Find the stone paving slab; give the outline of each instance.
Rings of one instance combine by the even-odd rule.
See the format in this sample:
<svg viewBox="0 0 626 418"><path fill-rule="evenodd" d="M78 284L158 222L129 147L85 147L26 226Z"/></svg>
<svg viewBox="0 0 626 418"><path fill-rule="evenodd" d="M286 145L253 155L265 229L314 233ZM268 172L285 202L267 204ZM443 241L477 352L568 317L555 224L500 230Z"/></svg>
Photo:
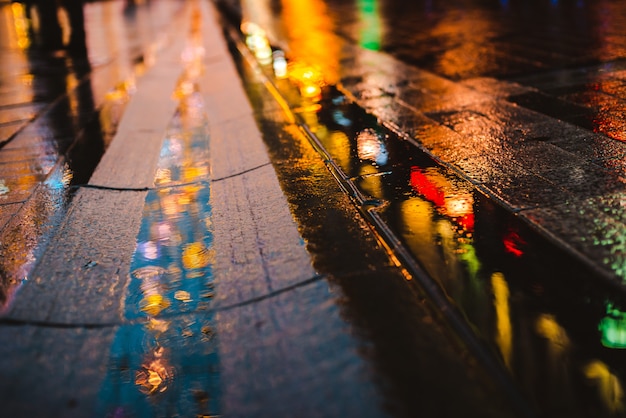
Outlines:
<svg viewBox="0 0 626 418"><path fill-rule="evenodd" d="M474 184L485 194L521 216L525 220L564 247L595 265L618 284L626 280L626 274L621 266L622 260L621 250L612 245L589 245L586 238L603 233L613 235L613 228L623 228L623 221L606 217L607 206L626 186L623 158L626 153L626 143L615 140L617 134L608 127L593 127L586 119L593 111L593 106L621 109L621 101L609 95L620 91L623 76L617 66L609 71L604 67L544 74L507 82L484 78L467 80L457 83L400 62L387 55L350 47L345 49L343 61L359 63L342 69L340 88L354 99L358 104L374 113L383 123ZM597 94L592 97L570 97L567 93L572 86L592 81L596 75L609 94ZM560 89L561 95L549 94Z"/></svg>
<svg viewBox="0 0 626 418"><path fill-rule="evenodd" d="M324 278L281 295L238 308L236 312L226 311L219 313L217 317L223 385L223 416L242 417L262 416L335 417L345 416L376 417L387 416L381 409L382 400L373 382L363 379L368 373L359 357L359 346L347 331L332 290Z"/></svg>
<svg viewBox="0 0 626 418"><path fill-rule="evenodd" d="M137 92L127 106L117 128L116 135L89 181L90 185L121 189L144 189L152 187L164 133L176 108L176 102L172 96L179 78L182 74L181 57L189 30L189 11L176 19L175 24L180 27L177 37L159 55L157 63L144 74L137 84Z"/></svg>
<svg viewBox="0 0 626 418"><path fill-rule="evenodd" d="M121 317L120 306L128 277L129 265L140 223L146 192L125 192L91 189L80 189L57 232L23 287L7 315L11 319L27 322L48 322L66 324L102 324L119 323Z"/></svg>
<svg viewBox="0 0 626 418"><path fill-rule="evenodd" d="M55 418L60 417L77 418L93 416L93 407L98 393L101 376L105 373L107 364L104 354L110 345L115 331L114 328L91 329L81 328L50 328L34 326L5 326L0 326L0 339L4 342L0 347L0 392L2 396L2 415L8 417L22 417L31 416Z"/></svg>

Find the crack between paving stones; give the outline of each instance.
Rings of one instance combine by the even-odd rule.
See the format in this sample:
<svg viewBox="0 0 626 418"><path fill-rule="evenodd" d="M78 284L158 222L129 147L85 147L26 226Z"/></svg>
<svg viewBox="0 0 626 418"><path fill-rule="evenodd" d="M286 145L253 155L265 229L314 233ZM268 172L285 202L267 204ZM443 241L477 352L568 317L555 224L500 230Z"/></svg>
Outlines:
<svg viewBox="0 0 626 418"><path fill-rule="evenodd" d="M71 329L100 329L123 326L142 324L151 318L143 318L135 320L101 323L72 323L36 320L19 319L15 318L6 317L0 319L0 326L32 326L44 328ZM316 275L300 282L282 288L263 295L240 302L222 306L211 309L192 312L182 312L166 315L160 315L157 319L168 319L194 315L198 316L227 311L246 306L266 300L322 280L326 278L326 275Z"/></svg>

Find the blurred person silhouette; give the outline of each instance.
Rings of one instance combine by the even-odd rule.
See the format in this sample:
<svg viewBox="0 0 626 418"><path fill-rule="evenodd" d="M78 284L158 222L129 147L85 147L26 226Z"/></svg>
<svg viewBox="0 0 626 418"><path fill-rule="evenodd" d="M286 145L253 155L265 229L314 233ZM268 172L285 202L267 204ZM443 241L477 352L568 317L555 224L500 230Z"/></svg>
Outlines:
<svg viewBox="0 0 626 418"><path fill-rule="evenodd" d="M83 0L32 0L37 12L39 23L37 45L41 50L55 54L66 49L71 56L86 56L87 52L83 4ZM65 46L63 42L63 31L59 20L58 11L59 6L66 10L70 26L70 31L69 42Z"/></svg>

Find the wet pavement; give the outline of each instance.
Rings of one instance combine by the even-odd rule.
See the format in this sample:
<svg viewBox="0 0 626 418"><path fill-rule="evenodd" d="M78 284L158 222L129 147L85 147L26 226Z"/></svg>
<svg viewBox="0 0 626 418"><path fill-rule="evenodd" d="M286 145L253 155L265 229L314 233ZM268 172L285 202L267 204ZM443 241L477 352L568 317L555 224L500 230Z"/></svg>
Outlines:
<svg viewBox="0 0 626 418"><path fill-rule="evenodd" d="M287 111L357 207L393 254L444 313L460 309L461 318L449 313L447 319L480 360L484 341L529 402L546 416L623 416L622 378L624 374L620 325L624 303L623 268L623 194L625 177L620 167L626 151L621 135L623 44L616 25L622 15L616 3L480 2L438 6L426 1L408 5L395 2L309 2L303 5L290 2L243 3L240 9L224 1L225 9L241 20L244 37L237 49L256 71L257 82L268 86L268 95ZM582 42L581 21L592 35ZM534 17L544 13L553 17L535 22ZM274 118L262 111L260 121Z"/></svg>
<svg viewBox="0 0 626 418"><path fill-rule="evenodd" d="M225 34L210 1L146 1L111 1L86 3L87 57L68 51L41 52L28 28L28 11L22 3L1 3L0 152L0 271L2 282L0 398L7 416L371 416L624 417L624 314L626 303L623 239L624 142L621 108L625 45L618 2L457 2L443 6L430 2L322 1L220 2Z"/></svg>

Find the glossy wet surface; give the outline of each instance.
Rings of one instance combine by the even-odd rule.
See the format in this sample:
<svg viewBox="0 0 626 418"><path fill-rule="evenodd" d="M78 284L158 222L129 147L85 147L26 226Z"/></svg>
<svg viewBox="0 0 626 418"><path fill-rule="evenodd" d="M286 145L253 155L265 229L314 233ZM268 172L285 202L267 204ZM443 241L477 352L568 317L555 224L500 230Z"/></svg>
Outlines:
<svg viewBox="0 0 626 418"><path fill-rule="evenodd" d="M307 6L286 2L246 4L242 11L247 46L277 90L278 103L290 108L298 122L305 126L329 167L393 249L396 241L410 253L409 268L413 261L429 278L416 278L426 290L434 282L461 311L480 340L486 341L497 361L506 368L530 404L547 416L624 416L623 312L626 308L623 289L623 172L618 167L626 151L621 139L621 58L626 56L618 23L624 9L615 2L468 2L444 6L423 2L409 4L388 2L308 2ZM514 214L557 236L557 246Z"/></svg>
<svg viewBox="0 0 626 418"><path fill-rule="evenodd" d="M0 3L0 144L0 254L1 300L3 305L11 298L17 286L28 277L34 263L45 247L50 235L63 217L74 187L86 184L115 133L126 103L134 92L136 80L151 66L155 54L168 39L162 28L180 8L180 3L165 1L142 3L114 1L87 3L85 9L87 55L74 55L71 50L51 52L42 50L38 44L37 10L16 2ZM63 32L68 36L70 29L64 9L60 9Z"/></svg>
<svg viewBox="0 0 626 418"><path fill-rule="evenodd" d="M142 221L130 267L130 278L123 316L126 324L118 329L112 343L107 375L102 385L96 410L99 416L136 417L171 416L215 416L219 411L220 388L218 347L212 303L215 294L213 268L215 257L212 229L209 140L209 123L204 102L196 86L204 50L198 38L199 22L194 23L186 71L179 81L173 96L179 100L177 113L170 123L164 136L154 182L155 188L147 193Z"/></svg>

